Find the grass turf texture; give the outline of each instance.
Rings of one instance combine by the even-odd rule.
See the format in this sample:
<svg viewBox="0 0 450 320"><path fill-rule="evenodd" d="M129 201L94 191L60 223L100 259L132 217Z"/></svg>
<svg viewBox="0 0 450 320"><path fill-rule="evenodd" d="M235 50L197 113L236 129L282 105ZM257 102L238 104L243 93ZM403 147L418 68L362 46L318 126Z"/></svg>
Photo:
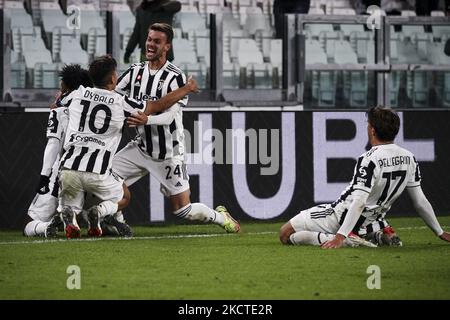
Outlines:
<svg viewBox="0 0 450 320"><path fill-rule="evenodd" d="M345 248L337 250L323 250L317 247L282 246L278 239L278 230L282 223L242 223L242 235L227 235L217 225L181 225L149 227L134 227L135 238L126 240L109 238L93 241L81 240L48 240L25 238L17 231L0 231L0 299L450 299L450 244L439 239L417 218L392 218L391 222L398 232L404 244L403 248ZM81 290L69 290L65 287L68 276L66 272L68 265L78 265L81 270ZM381 290L369 290L365 284L369 276L366 272L369 265L378 265L381 270ZM450 226L450 217L439 217L442 226ZM195 234L206 237L188 237Z"/></svg>

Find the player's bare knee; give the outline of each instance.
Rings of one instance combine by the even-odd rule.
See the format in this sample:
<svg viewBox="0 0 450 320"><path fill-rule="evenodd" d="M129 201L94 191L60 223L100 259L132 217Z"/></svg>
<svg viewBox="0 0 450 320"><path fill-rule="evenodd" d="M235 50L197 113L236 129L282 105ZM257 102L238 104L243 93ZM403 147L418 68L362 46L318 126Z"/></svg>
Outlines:
<svg viewBox="0 0 450 320"><path fill-rule="evenodd" d="M122 210L128 206L131 200L131 194L128 188L125 184L123 184L123 188L124 192L123 197L118 203L118 211Z"/></svg>
<svg viewBox="0 0 450 320"><path fill-rule="evenodd" d="M282 244L287 245L291 244L290 239L290 235L295 232L290 223L289 222L285 224L280 228L279 238Z"/></svg>
<svg viewBox="0 0 450 320"><path fill-rule="evenodd" d="M174 212L174 213L190 204L190 191L188 190L181 193L175 195L171 195L170 198L170 200L172 208L172 212Z"/></svg>

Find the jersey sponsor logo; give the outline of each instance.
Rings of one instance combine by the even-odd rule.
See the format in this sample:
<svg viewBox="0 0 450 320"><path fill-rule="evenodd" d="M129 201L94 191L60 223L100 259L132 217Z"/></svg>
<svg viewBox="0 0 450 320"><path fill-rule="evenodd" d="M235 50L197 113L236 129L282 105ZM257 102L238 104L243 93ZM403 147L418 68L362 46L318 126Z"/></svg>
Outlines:
<svg viewBox="0 0 450 320"><path fill-rule="evenodd" d="M144 101L148 101L149 100L154 101L158 100L158 97L149 95L148 94L144 94L141 92L137 95L136 100Z"/></svg>
<svg viewBox="0 0 450 320"><path fill-rule="evenodd" d="M364 178L365 176L366 178L367 173L365 168L364 167L360 167L359 169L360 177Z"/></svg>
<svg viewBox="0 0 450 320"><path fill-rule="evenodd" d="M88 90L86 90L84 94L84 98L87 98L95 102L100 102L110 104L114 104L114 98L101 95L98 94L90 91Z"/></svg>
<svg viewBox="0 0 450 320"><path fill-rule="evenodd" d="M87 143L90 142L98 144L101 146L106 146L105 142L102 141L94 137L85 136L81 136L74 134L72 134L70 138L69 142L73 142L75 141L79 142L83 142Z"/></svg>

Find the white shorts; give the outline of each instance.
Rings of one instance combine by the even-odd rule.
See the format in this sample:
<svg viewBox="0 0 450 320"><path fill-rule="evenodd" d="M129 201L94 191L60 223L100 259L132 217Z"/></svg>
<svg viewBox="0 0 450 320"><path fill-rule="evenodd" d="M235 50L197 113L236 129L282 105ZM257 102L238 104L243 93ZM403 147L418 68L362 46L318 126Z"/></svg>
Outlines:
<svg viewBox="0 0 450 320"><path fill-rule="evenodd" d="M329 203L328 204L320 205L302 211L290 220L290 223L296 232L301 231L312 231L325 233L330 234L336 234L340 227L338 218L334 210Z"/></svg>
<svg viewBox="0 0 450 320"><path fill-rule="evenodd" d="M33 220L45 222L49 222L57 212L58 202L58 198L54 197L50 192L44 195L36 194L28 210L28 214Z"/></svg>
<svg viewBox="0 0 450 320"><path fill-rule="evenodd" d="M127 186L130 186L148 173L155 177L161 184L165 195L169 196L181 193L189 189L189 177L186 170L186 166L183 160L179 158L172 158L160 161L155 160L141 150L135 142L131 142L126 146L113 157L113 171L123 178Z"/></svg>
<svg viewBox="0 0 450 320"><path fill-rule="evenodd" d="M83 207L85 200L85 192L95 195L100 201L106 201L119 202L123 197L123 181L110 171L102 175L96 173L77 171L64 169L60 172L59 179L61 188L60 189L60 197L59 201L60 207L67 206L71 207L76 214L80 213Z"/></svg>
<svg viewBox="0 0 450 320"><path fill-rule="evenodd" d="M50 177L49 181L49 185L50 189L48 193L44 194L36 194L28 209L28 214L33 220L45 222L49 222L57 212L58 200L59 184L57 180L58 174L59 161L55 161Z"/></svg>

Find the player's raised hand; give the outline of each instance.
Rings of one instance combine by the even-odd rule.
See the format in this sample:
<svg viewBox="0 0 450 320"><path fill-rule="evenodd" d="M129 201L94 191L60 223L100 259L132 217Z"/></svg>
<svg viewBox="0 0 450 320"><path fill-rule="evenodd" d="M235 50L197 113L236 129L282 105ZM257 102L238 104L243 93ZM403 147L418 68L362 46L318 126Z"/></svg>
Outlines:
<svg viewBox="0 0 450 320"><path fill-rule="evenodd" d="M129 127L134 127L147 124L148 118L148 116L144 113L140 111L139 110L137 114L133 114L127 118L127 123Z"/></svg>
<svg viewBox="0 0 450 320"><path fill-rule="evenodd" d="M443 233L443 234L439 236L439 238L445 241L450 242L450 233L446 232Z"/></svg>
<svg viewBox="0 0 450 320"><path fill-rule="evenodd" d="M342 235L338 234L331 240L329 240L323 243L321 246L324 249L335 249L339 248L343 246L343 242L345 238Z"/></svg>
<svg viewBox="0 0 450 320"><path fill-rule="evenodd" d="M196 93L200 92L197 81L191 76L189 76L187 81L186 86L189 88L190 92Z"/></svg>

